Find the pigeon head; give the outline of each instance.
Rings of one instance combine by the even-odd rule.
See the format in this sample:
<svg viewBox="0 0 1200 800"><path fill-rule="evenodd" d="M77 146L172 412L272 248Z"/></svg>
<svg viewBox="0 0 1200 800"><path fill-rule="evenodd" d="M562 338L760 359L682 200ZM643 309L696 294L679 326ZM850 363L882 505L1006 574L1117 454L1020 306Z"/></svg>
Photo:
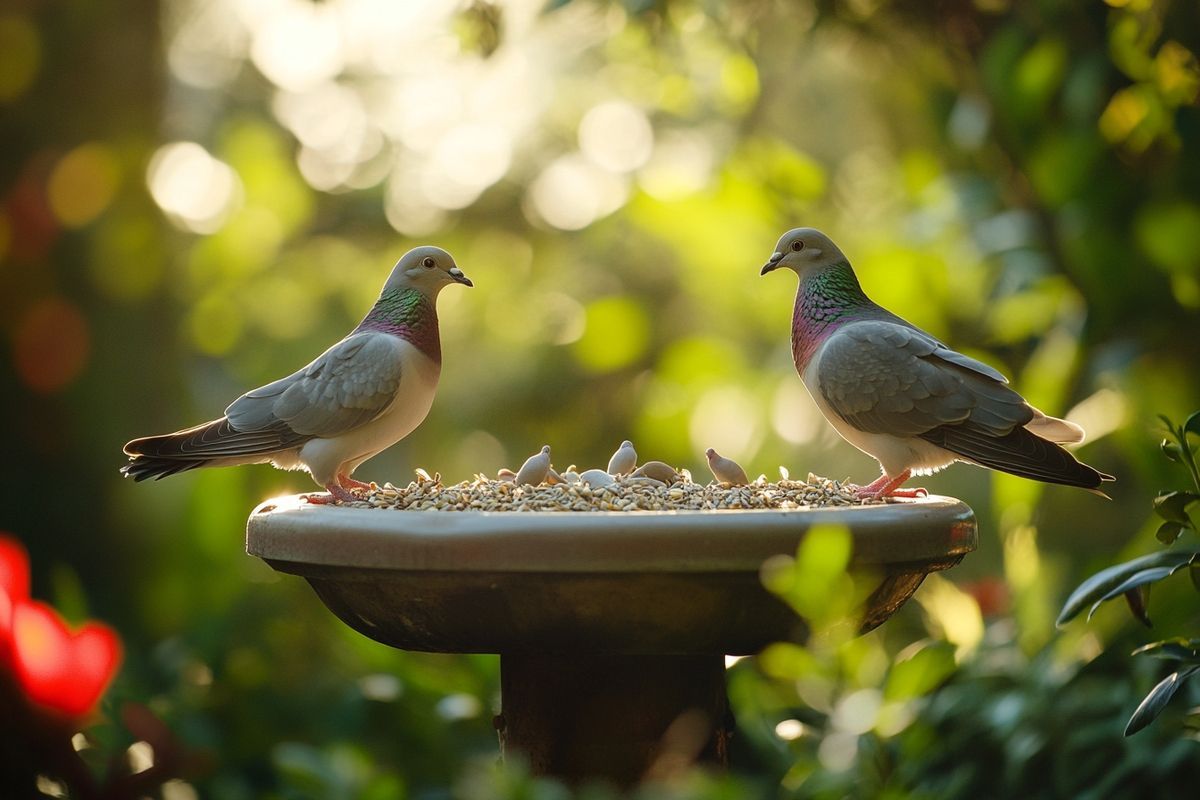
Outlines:
<svg viewBox="0 0 1200 800"><path fill-rule="evenodd" d="M802 277L807 274L828 266L848 261L840 250L824 233L812 228L796 228L785 233L777 243L775 251L761 270L761 275L783 268L791 269Z"/></svg>
<svg viewBox="0 0 1200 800"><path fill-rule="evenodd" d="M474 285L458 267L450 254L441 248L430 246L423 246L412 249L401 257L394 267L384 289L411 286L430 296L436 295L443 287L452 283L458 283L469 287Z"/></svg>

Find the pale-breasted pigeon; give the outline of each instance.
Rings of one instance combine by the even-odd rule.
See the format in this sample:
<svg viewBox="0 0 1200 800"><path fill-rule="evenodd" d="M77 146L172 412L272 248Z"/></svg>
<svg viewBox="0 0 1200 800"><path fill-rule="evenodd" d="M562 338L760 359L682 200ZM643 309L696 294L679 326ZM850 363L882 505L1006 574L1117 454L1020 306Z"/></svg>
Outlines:
<svg viewBox="0 0 1200 800"><path fill-rule="evenodd" d="M957 352L867 298L845 256L829 238L815 229L799 228L784 234L761 274L787 267L800 277L792 324L792 352L796 369L822 413L846 441L879 461L884 474L857 492L862 497L911 496L920 491L898 488L913 475L930 474L958 460L1037 480L1095 490L1112 477L1078 461L1059 444L1082 442L1085 432L1074 423L1044 415L1011 389L1003 375L989 366Z"/></svg>
<svg viewBox="0 0 1200 800"><path fill-rule="evenodd" d="M121 473L136 480L157 479L198 467L270 463L282 469L306 469L336 500L356 500L350 490L370 486L350 477L360 464L409 434L423 421L433 401L441 369L440 337L435 304L440 289L452 283L473 286L445 250L428 246L411 249L395 265L374 306L352 332L305 367L291 375L244 394L228 406L223 417L183 431L132 440L123 449L131 458ZM310 496L310 502L328 502L324 495Z"/></svg>

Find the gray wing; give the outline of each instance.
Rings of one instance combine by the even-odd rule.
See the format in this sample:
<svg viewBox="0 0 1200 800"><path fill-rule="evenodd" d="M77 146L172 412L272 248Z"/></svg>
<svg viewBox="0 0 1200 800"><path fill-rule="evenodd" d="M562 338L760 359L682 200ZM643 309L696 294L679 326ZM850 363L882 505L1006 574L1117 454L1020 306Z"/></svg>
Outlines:
<svg viewBox="0 0 1200 800"><path fill-rule="evenodd" d="M1028 423L1034 416L1032 408L1008 385L1003 375L987 365L951 350L920 330L889 321L867 321L848 324L833 335L823 349L817 368L820 392L833 411L856 428L870 433L885 433L903 437L920 436L942 426L968 423L986 435L1001 436Z"/></svg>
<svg viewBox="0 0 1200 800"><path fill-rule="evenodd" d="M246 393L225 410L231 426L239 431L269 430L282 426L296 436L306 438L326 438L339 435L367 423L383 412L396 396L401 381L400 340L385 333L365 332L350 336L332 347L303 369L287 377Z"/></svg>

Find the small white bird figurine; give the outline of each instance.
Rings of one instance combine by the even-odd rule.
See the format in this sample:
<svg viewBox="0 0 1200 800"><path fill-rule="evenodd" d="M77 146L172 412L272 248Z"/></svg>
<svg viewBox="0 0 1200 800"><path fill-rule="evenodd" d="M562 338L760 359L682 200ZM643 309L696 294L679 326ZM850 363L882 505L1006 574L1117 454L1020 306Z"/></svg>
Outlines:
<svg viewBox="0 0 1200 800"><path fill-rule="evenodd" d="M551 467L551 449L549 445L544 445L538 453L529 457L518 471L514 480L515 485L538 485L547 478Z"/></svg>
<svg viewBox="0 0 1200 800"><path fill-rule="evenodd" d="M597 489L614 484L616 480L606 471L596 468L586 470L579 475L579 479L593 489Z"/></svg>
<svg viewBox="0 0 1200 800"><path fill-rule="evenodd" d="M632 472L637 464L637 454L630 440L624 440L616 452L611 457L607 469L608 474L616 476L623 475Z"/></svg>
<svg viewBox="0 0 1200 800"><path fill-rule="evenodd" d="M708 448L705 453L708 465L715 479L719 482L734 485L745 485L750 482L743 468L733 460L719 455L713 448Z"/></svg>
<svg viewBox="0 0 1200 800"><path fill-rule="evenodd" d="M226 408L224 417L183 431L133 440L123 447L131 462L120 470L137 481L160 478L199 467L270 463L282 469L305 469L331 495L309 495L309 503L357 500L351 490L370 487L350 477L360 464L408 435L423 421L433 402L441 368L440 337L435 305L440 290L451 283L473 286L445 250L427 246L410 250L394 266L376 302L355 330L298 372L243 395Z"/></svg>
<svg viewBox="0 0 1200 800"><path fill-rule="evenodd" d="M872 302L864 293L846 257L828 237L812 228L798 228L783 234L761 275L783 268L793 270L800 278L792 322L792 350L795 367L821 412L847 442L880 462L883 474L869 485L856 488L860 498L913 496L925 490L899 488L912 476L933 473L958 460L1037 480L1095 490L1114 478L1078 461L1059 444L1081 442L1085 432L1076 424L1044 415L1011 389L1003 375L988 365L954 351L921 330Z"/></svg>

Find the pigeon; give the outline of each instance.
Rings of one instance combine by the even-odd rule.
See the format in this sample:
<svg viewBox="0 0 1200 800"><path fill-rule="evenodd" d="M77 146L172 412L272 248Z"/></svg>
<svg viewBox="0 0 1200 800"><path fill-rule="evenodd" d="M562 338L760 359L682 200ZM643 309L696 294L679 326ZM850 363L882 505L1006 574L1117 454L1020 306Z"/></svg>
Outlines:
<svg viewBox="0 0 1200 800"><path fill-rule="evenodd" d="M797 228L784 234L760 275L787 267L800 277L792 324L792 348L795 367L821 412L845 440L880 463L882 476L855 491L863 499L919 496L925 490L900 488L913 475L931 474L958 460L1040 481L1084 488L1103 495L1097 488L1114 478L1076 460L1061 444L1082 442L1085 432L1076 424L1046 415L1025 401L996 369L951 349L927 333L872 302L863 291L845 255L828 237L813 228Z"/></svg>
<svg viewBox="0 0 1200 800"><path fill-rule="evenodd" d="M637 454L634 449L631 441L626 440L621 443L619 448L612 456L608 464L607 471L609 474L614 476L623 475L633 471L637 464Z"/></svg>
<svg viewBox="0 0 1200 800"><path fill-rule="evenodd" d="M551 467L550 445L544 445L538 453L529 457L518 471L514 479L515 485L537 485L547 478Z"/></svg>
<svg viewBox="0 0 1200 800"><path fill-rule="evenodd" d="M440 290L451 283L473 286L448 252L428 245L409 251L396 263L372 309L351 333L296 373L244 394L226 408L223 417L182 431L132 440L123 449L131 460L120 472L136 481L161 478L198 467L269 463L281 469L305 469L330 495L309 495L312 503L356 500L352 490L371 486L350 477L360 464L408 435L423 421L433 402L441 367L440 339L435 304Z"/></svg>
<svg viewBox="0 0 1200 800"><path fill-rule="evenodd" d="M731 459L720 456L713 448L708 448L705 453L708 465L715 479L719 482L734 485L745 485L750 482L743 468Z"/></svg>

